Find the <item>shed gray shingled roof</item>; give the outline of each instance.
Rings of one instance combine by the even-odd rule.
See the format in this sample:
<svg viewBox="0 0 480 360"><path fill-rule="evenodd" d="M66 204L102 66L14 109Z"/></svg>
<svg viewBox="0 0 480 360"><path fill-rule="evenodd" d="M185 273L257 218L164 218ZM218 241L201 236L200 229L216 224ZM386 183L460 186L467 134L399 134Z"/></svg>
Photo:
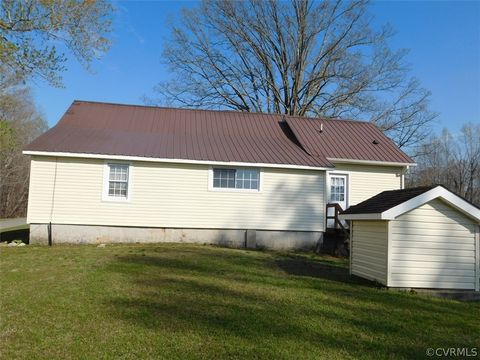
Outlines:
<svg viewBox="0 0 480 360"><path fill-rule="evenodd" d="M271 114L166 108L158 107L75 101L61 119L58 124L27 146L25 150L34 151L133 156L154 158L292 165L315 167L333 167L328 158L335 158L402 163L414 163L411 159L394 145L383 133L370 123L338 120L310 119ZM318 131L322 122L323 132ZM372 144L375 139L379 144Z"/></svg>
<svg viewBox="0 0 480 360"><path fill-rule="evenodd" d="M437 184L433 186L429 186L419 187L397 190L384 191L356 205L350 207L341 213L342 215L351 214L372 214L381 213L418 196L438 186Z"/></svg>

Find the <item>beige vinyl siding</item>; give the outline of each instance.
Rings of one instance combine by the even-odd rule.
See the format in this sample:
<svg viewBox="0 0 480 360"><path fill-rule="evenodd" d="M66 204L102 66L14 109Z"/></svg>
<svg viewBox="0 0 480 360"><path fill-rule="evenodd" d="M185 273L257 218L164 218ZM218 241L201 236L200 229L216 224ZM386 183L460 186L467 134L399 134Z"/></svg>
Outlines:
<svg viewBox="0 0 480 360"><path fill-rule="evenodd" d="M401 177L402 171L401 167L388 166L368 165L340 164L335 164L335 171L339 173L343 173L347 174L349 183L348 206L351 206L361 202L383 191L401 189L402 182Z"/></svg>
<svg viewBox="0 0 480 360"><path fill-rule="evenodd" d="M128 202L116 202L102 201L104 160L69 158L58 158L55 181L55 159L47 157L32 157L31 184L29 198L28 223L42 223L104 225L187 228L225 228L312 231L324 231L324 207L325 172L319 171L263 168L261 176L261 192L221 191L208 191L209 167L205 165L174 164L145 162L131 162L131 174L130 197Z"/></svg>
<svg viewBox="0 0 480 360"><path fill-rule="evenodd" d="M32 158L30 165L29 192L27 211L27 223L31 223L35 222L40 223L48 223L50 219L53 201L52 193L53 194L55 174L55 160L33 157Z"/></svg>
<svg viewBox="0 0 480 360"><path fill-rule="evenodd" d="M351 246L351 270L352 274L359 276L385 284L387 281L387 251L388 221L353 221L353 236Z"/></svg>
<svg viewBox="0 0 480 360"><path fill-rule="evenodd" d="M428 203L398 217L392 224L390 243L391 248L391 281L388 285L394 287L443 288L473 289L475 285L475 230L477 225L469 218L437 198Z"/></svg>

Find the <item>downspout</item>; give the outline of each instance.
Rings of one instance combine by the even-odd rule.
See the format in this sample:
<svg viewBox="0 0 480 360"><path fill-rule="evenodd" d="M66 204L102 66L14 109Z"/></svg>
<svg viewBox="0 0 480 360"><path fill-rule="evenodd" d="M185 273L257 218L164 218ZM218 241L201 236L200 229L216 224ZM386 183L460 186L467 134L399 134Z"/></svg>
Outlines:
<svg viewBox="0 0 480 360"><path fill-rule="evenodd" d="M52 193L51 204L50 214L49 219L49 223L47 228L48 234L48 245L51 246L53 245L52 234L52 223L54 207L55 195L56 183L57 177L58 157L55 157L55 164L54 177Z"/></svg>

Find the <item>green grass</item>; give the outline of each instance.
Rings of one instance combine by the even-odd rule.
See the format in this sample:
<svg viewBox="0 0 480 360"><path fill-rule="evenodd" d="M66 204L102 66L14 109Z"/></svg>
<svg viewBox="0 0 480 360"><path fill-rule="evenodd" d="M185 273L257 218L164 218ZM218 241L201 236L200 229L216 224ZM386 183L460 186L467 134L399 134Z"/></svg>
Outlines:
<svg viewBox="0 0 480 360"><path fill-rule="evenodd" d="M74 246L1 248L0 358L5 359L211 359L233 358L294 359L337 359L352 358L375 359L405 359L424 358L427 347L480 347L480 304L459 302L400 292L387 291L362 281L348 279L345 261L305 254L246 251L203 246L165 244L161 245L122 245L99 248L92 246Z"/></svg>

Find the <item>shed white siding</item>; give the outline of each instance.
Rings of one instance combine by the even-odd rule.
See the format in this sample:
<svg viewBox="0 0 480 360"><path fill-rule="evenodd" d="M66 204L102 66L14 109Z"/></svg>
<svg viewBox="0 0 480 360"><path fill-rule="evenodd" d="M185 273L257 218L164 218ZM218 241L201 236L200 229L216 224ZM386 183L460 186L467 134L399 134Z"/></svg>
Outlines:
<svg viewBox="0 0 480 360"><path fill-rule="evenodd" d="M402 167L388 166L363 165L351 164L339 164L335 164L335 172L340 173L344 173L348 175L349 188L348 193L349 206L357 204L385 190L394 190L401 189L402 185Z"/></svg>
<svg viewBox="0 0 480 360"><path fill-rule="evenodd" d="M354 221L352 230L351 253L351 273L358 276L379 282L386 285L387 283L387 260L388 250L387 246L388 228L388 221Z"/></svg>
<svg viewBox="0 0 480 360"><path fill-rule="evenodd" d="M476 254L475 241L475 233L478 226L475 222L439 199L436 199L398 217L392 222L391 237L389 243L391 250L390 268L391 276L388 286L397 287L475 289L476 269L475 258Z"/></svg>
<svg viewBox="0 0 480 360"><path fill-rule="evenodd" d="M325 171L318 171L263 168L261 178L261 192L219 191L208 191L209 167L205 165L196 165L141 162L131 162L131 180L130 189L131 199L127 202L112 202L102 201L104 160L72 158L57 158L32 156L28 216L28 223L46 223L150 227L248 229L311 231L324 231L325 194Z"/></svg>

